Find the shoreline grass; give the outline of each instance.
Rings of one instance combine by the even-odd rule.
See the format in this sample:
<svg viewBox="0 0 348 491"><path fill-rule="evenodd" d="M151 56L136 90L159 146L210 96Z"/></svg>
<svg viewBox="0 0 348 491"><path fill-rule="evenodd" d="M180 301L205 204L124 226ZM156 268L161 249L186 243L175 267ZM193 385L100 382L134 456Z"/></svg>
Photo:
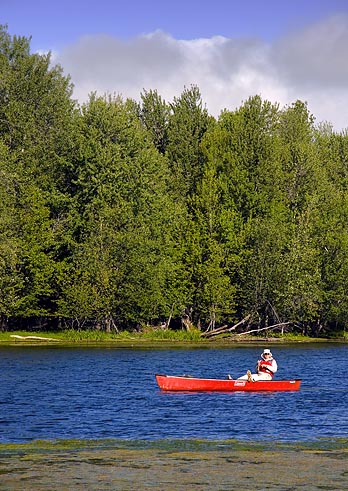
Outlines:
<svg viewBox="0 0 348 491"><path fill-rule="evenodd" d="M168 329L156 329L148 327L140 332L125 331L108 333L96 330L75 330L71 329L57 332L49 331L34 332L30 331L12 331L0 332L0 346L13 345L46 345L72 346L95 345L99 346L108 345L114 346L147 347L169 346L168 345L188 347L230 347L234 345L251 344L270 344L315 343L346 343L348 339L344 336L333 338L314 338L295 334L275 335L269 336L265 334L257 336L253 335L240 335L218 336L208 339L201 337L201 332L197 329L176 331Z"/></svg>

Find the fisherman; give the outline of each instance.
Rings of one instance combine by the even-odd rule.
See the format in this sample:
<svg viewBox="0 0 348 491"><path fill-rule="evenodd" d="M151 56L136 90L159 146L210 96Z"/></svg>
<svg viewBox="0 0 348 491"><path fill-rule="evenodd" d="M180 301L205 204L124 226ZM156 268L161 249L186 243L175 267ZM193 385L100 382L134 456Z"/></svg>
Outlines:
<svg viewBox="0 0 348 491"><path fill-rule="evenodd" d="M257 362L256 369L257 373L252 374L250 370L247 371L246 375L239 377L238 380L258 381L261 380L272 380L273 376L277 371L277 363L272 354L270 349L264 349L260 359Z"/></svg>

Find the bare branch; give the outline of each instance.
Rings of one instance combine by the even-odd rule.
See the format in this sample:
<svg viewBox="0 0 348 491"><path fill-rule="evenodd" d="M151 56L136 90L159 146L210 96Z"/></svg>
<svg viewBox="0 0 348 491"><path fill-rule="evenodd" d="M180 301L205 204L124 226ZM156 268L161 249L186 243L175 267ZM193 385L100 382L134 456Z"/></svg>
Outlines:
<svg viewBox="0 0 348 491"><path fill-rule="evenodd" d="M201 337L207 337L205 338L216 336L223 333L230 332L234 330L241 325L245 323L250 319L251 315L250 314L246 316L246 317L236 324L230 327L226 325L210 331L206 331L201 334Z"/></svg>
<svg viewBox="0 0 348 491"><path fill-rule="evenodd" d="M269 326L259 329L255 329L237 334L237 336L241 336L247 334L253 333L254 332L258 332L266 330L273 329L277 327L284 326L291 324L293 323L291 322L283 322L285 323L280 323Z"/></svg>

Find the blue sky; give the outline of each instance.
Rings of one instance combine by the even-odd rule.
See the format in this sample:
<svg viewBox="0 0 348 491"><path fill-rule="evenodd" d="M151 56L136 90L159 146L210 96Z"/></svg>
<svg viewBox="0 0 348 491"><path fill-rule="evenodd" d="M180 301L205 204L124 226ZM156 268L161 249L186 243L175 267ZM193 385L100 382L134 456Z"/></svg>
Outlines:
<svg viewBox="0 0 348 491"><path fill-rule="evenodd" d="M151 0L69 0L0 0L2 23L7 23L12 34L33 35L33 46L37 49L58 49L66 44L76 42L79 37L89 34L106 34L125 39L159 30L163 30L177 39L192 39L219 35L227 37L259 37L266 40L273 40L288 31L293 30L324 18L330 14L348 11L348 0Z"/></svg>
<svg viewBox="0 0 348 491"><path fill-rule="evenodd" d="M264 98L285 106L298 99L305 100L318 122L328 120L339 130L348 127L348 120L341 108L348 103L348 64L346 52L348 47L348 0L153 0L102 0L96 1L0 0L0 24L7 24L10 34L32 36L31 50L52 51L53 61L61 64L66 74L70 74L75 87L74 97L83 102L91 91L119 94L137 99L143 89L156 89L167 101L179 95L185 86L195 84L200 87L203 99L211 113L217 116L223 108L235 109L250 95L259 94Z"/></svg>

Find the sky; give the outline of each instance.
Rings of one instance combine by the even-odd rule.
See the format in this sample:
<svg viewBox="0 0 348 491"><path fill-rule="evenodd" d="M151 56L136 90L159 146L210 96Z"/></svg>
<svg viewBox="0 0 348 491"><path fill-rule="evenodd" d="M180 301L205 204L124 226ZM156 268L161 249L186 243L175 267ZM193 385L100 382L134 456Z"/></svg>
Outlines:
<svg viewBox="0 0 348 491"><path fill-rule="evenodd" d="M306 102L317 123L330 122L336 132L348 128L348 0L93 0L0 0L0 24L6 24L10 35L31 37L31 52L52 52L52 63L61 65L65 75L70 75L74 88L73 97L81 103L87 101L90 93L119 95L139 100L143 90L155 90L169 103L185 89L197 84L209 113L216 117L225 109L233 111L251 96L257 95L283 108L299 100Z"/></svg>

